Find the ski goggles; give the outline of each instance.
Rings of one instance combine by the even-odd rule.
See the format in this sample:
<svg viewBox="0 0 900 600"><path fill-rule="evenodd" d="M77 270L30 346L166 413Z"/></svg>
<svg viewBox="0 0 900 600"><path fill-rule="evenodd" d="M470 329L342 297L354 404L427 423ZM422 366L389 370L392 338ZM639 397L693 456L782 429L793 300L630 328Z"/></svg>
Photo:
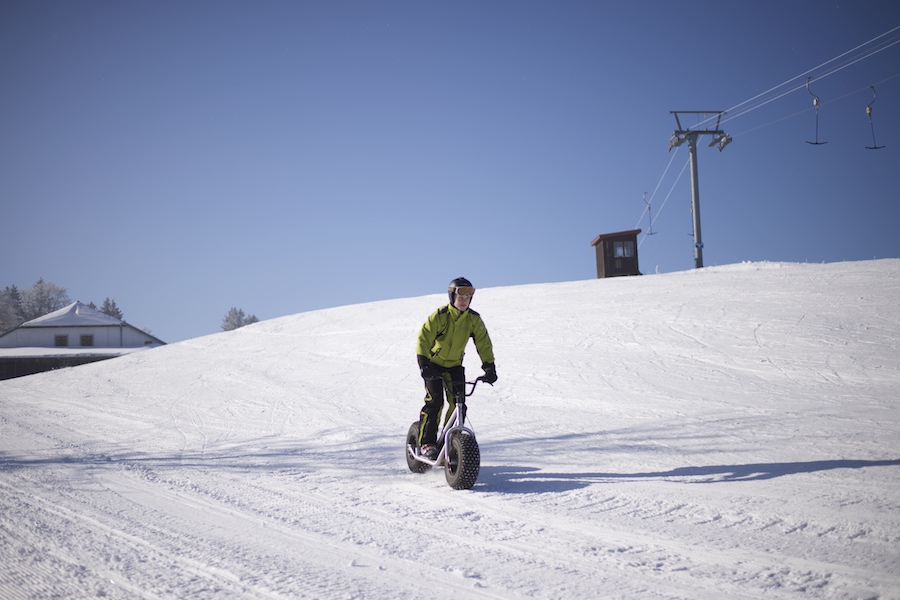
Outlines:
<svg viewBox="0 0 900 600"><path fill-rule="evenodd" d="M470 286L465 286L461 287L457 287L454 289L454 293L459 296L468 297L473 297L475 290L475 288Z"/></svg>

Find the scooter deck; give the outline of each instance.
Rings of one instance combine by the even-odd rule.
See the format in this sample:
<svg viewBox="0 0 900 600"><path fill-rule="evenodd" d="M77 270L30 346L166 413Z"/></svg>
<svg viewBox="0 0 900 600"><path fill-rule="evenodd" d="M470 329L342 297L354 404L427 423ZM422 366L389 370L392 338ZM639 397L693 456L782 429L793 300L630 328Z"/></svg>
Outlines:
<svg viewBox="0 0 900 600"><path fill-rule="evenodd" d="M407 451L415 460L429 465L433 467L438 466L442 466L447 462L447 458L445 450L446 442L442 441L438 447L438 455L436 459L432 460L418 453L418 447L408 444ZM453 427L444 432L442 440L449 440L450 435L456 432L459 432L470 435L475 436L474 431L468 427L463 426L461 427Z"/></svg>
<svg viewBox="0 0 900 600"><path fill-rule="evenodd" d="M437 459L432 460L418 453L418 447L407 445L407 451L415 460L429 465L433 467L438 466L442 466L445 462L445 454L443 444L439 448Z"/></svg>

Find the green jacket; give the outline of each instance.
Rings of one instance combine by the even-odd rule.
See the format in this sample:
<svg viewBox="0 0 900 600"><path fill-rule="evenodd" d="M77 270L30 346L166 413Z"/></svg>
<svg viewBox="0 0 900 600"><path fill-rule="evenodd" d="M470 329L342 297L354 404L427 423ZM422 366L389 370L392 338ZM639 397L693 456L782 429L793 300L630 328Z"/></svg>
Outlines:
<svg viewBox="0 0 900 600"><path fill-rule="evenodd" d="M471 309L461 312L451 304L438 309L429 316L419 332L416 349L417 355L426 357L436 364L443 367L452 367L461 365L468 340L473 339L478 353L483 363L495 363L492 344L485 325L480 315Z"/></svg>

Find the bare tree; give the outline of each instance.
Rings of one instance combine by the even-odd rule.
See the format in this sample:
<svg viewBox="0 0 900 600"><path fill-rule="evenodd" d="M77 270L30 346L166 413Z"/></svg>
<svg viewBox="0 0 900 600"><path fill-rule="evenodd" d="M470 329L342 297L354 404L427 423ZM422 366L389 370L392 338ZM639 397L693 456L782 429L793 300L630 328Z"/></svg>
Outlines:
<svg viewBox="0 0 900 600"><path fill-rule="evenodd" d="M66 288L51 282L45 282L41 277L34 285L21 292L21 316L24 322L40 317L71 304Z"/></svg>

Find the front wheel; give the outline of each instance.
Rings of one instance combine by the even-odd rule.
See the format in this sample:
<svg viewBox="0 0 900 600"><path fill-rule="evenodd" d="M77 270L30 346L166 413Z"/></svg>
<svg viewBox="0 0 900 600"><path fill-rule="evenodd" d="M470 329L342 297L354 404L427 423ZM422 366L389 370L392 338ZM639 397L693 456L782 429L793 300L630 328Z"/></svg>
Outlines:
<svg viewBox="0 0 900 600"><path fill-rule="evenodd" d="M480 449L474 436L466 433L460 433L451 437L449 441L448 460L445 466L445 474L447 482L453 489L469 489L473 487L477 479L480 469Z"/></svg>
<svg viewBox="0 0 900 600"><path fill-rule="evenodd" d="M418 421L411 424L406 437L406 444L404 449L406 457L407 465L411 472L416 473L422 473L431 468L431 465L418 461L409 453L409 446L418 447L418 436L420 423Z"/></svg>

